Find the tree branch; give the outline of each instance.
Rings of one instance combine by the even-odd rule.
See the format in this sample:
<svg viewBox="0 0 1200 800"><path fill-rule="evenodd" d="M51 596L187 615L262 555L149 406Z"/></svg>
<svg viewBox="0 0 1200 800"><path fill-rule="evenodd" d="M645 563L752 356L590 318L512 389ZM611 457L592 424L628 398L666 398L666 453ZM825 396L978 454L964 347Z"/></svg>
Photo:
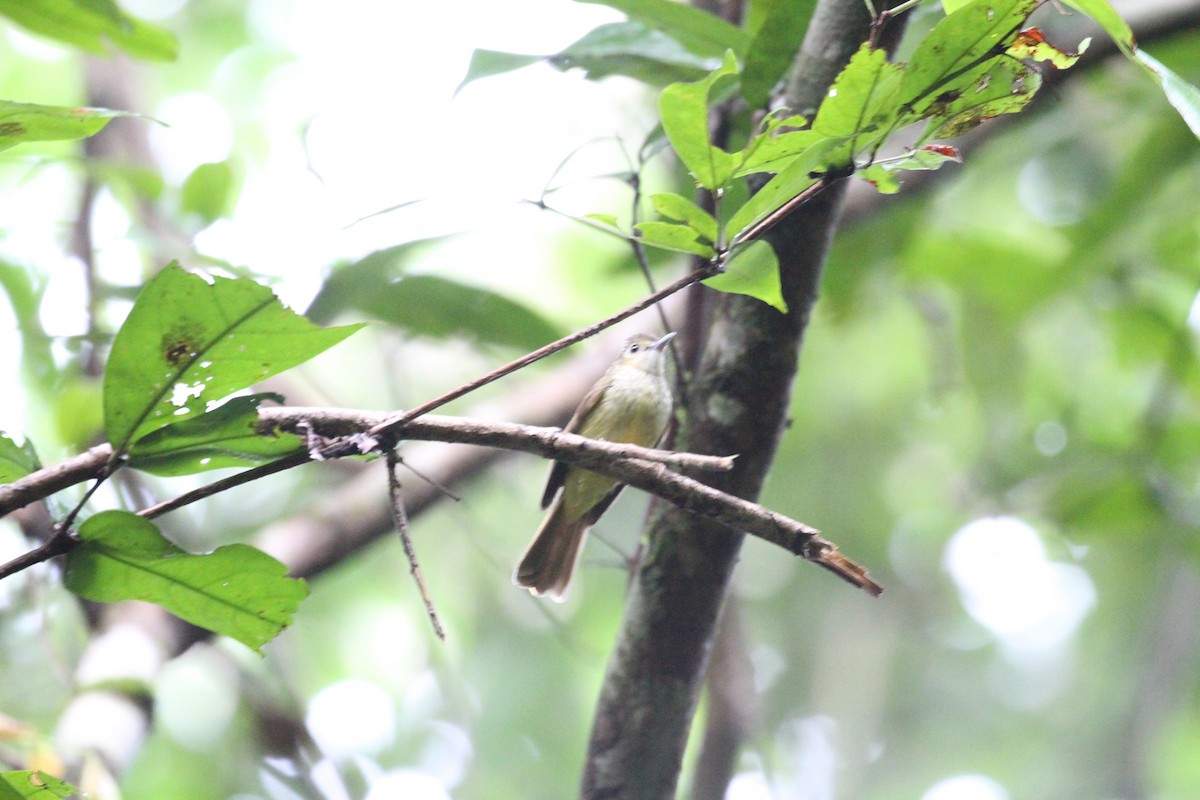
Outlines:
<svg viewBox="0 0 1200 800"><path fill-rule="evenodd" d="M671 452L594 440L552 428L427 415L411 421L392 432L397 438L481 445L521 451L566 461L604 474L668 500L679 507L729 526L759 536L827 569L851 583L876 595L883 590L867 576L866 570L843 557L816 529L668 470L666 466L703 471L730 471L736 458ZM322 408L283 408L259 409L259 418L266 426L292 432L307 428L326 438L344 437L374 430L396 416L390 413ZM264 475L264 468L255 468L141 511L142 517L153 518ZM67 551L74 546L74 540L57 537L35 552L43 556L31 562L29 553L0 567L0 578ZM89 451L93 473L84 472L80 463L74 466L83 481L105 470L111 450L99 446ZM309 454L300 454L265 465L274 471L308 462ZM37 472L22 481L44 486Z"/></svg>

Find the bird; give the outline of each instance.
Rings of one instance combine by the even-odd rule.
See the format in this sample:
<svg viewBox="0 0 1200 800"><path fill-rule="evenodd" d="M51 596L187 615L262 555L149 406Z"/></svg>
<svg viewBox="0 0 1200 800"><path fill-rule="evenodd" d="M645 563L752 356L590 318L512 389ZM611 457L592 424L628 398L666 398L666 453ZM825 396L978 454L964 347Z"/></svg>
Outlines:
<svg viewBox="0 0 1200 800"><path fill-rule="evenodd" d="M671 332L659 338L644 334L633 335L625 343L620 355L584 397L563 431L610 442L653 447L663 438L671 418L673 398L666 371L666 348L676 333ZM549 510L513 574L514 584L529 589L534 596L546 596L558 602L564 602L588 530L602 516L625 486L613 479L560 461L554 461L540 505Z"/></svg>

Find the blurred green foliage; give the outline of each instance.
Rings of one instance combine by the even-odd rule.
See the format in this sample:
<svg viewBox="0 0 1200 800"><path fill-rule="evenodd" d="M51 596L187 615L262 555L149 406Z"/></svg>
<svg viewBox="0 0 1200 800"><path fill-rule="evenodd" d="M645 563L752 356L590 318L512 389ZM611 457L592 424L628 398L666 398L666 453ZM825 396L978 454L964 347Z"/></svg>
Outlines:
<svg viewBox="0 0 1200 800"><path fill-rule="evenodd" d="M1193 307L1200 285L1200 155L1194 135L1136 68L1124 61L1090 65L1088 74L1043 94L1025 117L989 128L934 180L882 199L852 197L805 341L788 430L763 502L820 528L888 588L876 601L758 541L748 541L738 576L754 727L737 768L745 781L759 776L775 797L918 798L949 776L985 774L1014 798L1195 796L1200 739L1197 526L1200 522L1200 406ZM568 796L577 784L594 702L623 603L625 557L634 553L645 500L629 491L600 526L585 557L581 586L565 607L549 607L512 588L507 575L535 524L544 466L523 457L454 489L465 498L413 518L413 534L450 640L440 646L430 632L398 545L391 536L316 578L293 626L257 659L230 642L199 643L173 663L217 673L231 713L188 739L179 720L204 723L203 709L178 710L191 691L183 678L157 681L153 729L121 783L125 798L264 796L315 796L314 775L337 775L355 797L388 772L431 774L461 800ZM536 264L501 295L481 273L478 286L430 272L442 245L403 247L404 273L372 272L403 287L408 272L449 283L456 304L472 289L488 295L446 320L400 331L383 326L287 388L291 403L349 396L392 407L418 401L496 364L494 353L461 344L475 337L515 349L610 312L642 291L639 276L591 234L569 237L554 231L557 261ZM293 57L237 3L190 4L172 19L187 57L146 73L157 97L199 90L218 72L237 125L233 157L177 186L141 166L98 165L68 176L96 175L128 209L151 201L183 231L237 212L240 190L271 151L260 102ZM96 326L84 336L50 334L40 314L53 267L6 263L0 273L19 336L21 388L44 416L31 431L46 462L85 446L102 426L91 354L105 351L131 298L127 276L99 274ZM81 686L74 672L89 635L83 610L49 572L0 586L0 712L26 723L44 747ZM1045 552L1029 564L1068 569L1083 618L1052 643L985 624L948 559L948 546L970 522L996 516L1027 522ZM344 476L332 464L254 486L164 520L164 533L196 551L247 538L271 520L314 510ZM0 75L0 97L27 97L32 86L53 103L78 102L78 61L27 62ZM379 302L351 253L319 283L315 317L344 318ZM372 686L382 702L345 708L344 751L295 731L329 691ZM1200 82L1200 50L1194 30L1154 46L1155 56L1187 81ZM1014 576L1000 600L1016 608L1040 587L1005 569L1009 551L994 552L997 576ZM6 194L38 178L28 161L0 163ZM152 482L129 491L174 494L194 484ZM295 764L279 757L290 734L304 741ZM524 258L476 264L491 277ZM159 244L135 237L150 271ZM14 761L34 748L5 742L0 754ZM5 520L3 553L13 554L19 536Z"/></svg>

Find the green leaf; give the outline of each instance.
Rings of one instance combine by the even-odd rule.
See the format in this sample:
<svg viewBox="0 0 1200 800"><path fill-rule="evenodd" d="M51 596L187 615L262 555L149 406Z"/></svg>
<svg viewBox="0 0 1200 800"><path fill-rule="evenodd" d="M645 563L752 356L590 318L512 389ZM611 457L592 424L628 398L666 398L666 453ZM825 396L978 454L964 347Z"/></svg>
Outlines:
<svg viewBox="0 0 1200 800"><path fill-rule="evenodd" d="M916 111L918 117L924 116L924 110L934 103L942 102L945 93L964 86L960 78L964 72L974 70L990 57L1001 55L1018 32L1023 22L1040 0L973 0L970 4L941 20L919 44L902 75L898 98L900 103Z"/></svg>
<svg viewBox="0 0 1200 800"><path fill-rule="evenodd" d="M700 186L712 190L724 186L730 179L735 166L733 156L720 148L710 144L708 126L710 99L714 86L721 80L737 75L737 61L732 52L727 52L721 67L697 82L672 84L664 89L659 98L659 108L663 128L676 153Z"/></svg>
<svg viewBox="0 0 1200 800"><path fill-rule="evenodd" d="M791 131L776 135L766 133L756 136L745 149L734 156L739 165L732 177L740 177L756 173L777 173L788 165L795 157L826 137L814 130Z"/></svg>
<svg viewBox="0 0 1200 800"><path fill-rule="evenodd" d="M698 231L688 225L662 222L644 222L633 226L640 241L649 246L711 258L714 254L713 248Z"/></svg>
<svg viewBox="0 0 1200 800"><path fill-rule="evenodd" d="M715 242L718 236L718 224L713 216L690 199L674 193L660 193L651 196L651 203L656 212L669 219L684 223L690 227L706 241Z"/></svg>
<svg viewBox="0 0 1200 800"><path fill-rule="evenodd" d="M137 440L130 449L129 466L163 476L187 475L220 468L260 465L303 450L305 445L301 437L276 431L260 432L257 411L260 404L266 400L282 403L283 397L272 393L235 397L213 410L196 417L161 428Z"/></svg>
<svg viewBox="0 0 1200 800"><path fill-rule="evenodd" d="M1040 74L1028 69L1020 62L1010 58L1002 58L993 60L965 73L955 81L955 88L944 93L938 102L925 109L930 122L919 141L957 136L990 118L1023 110L1033 98L1041 84Z"/></svg>
<svg viewBox="0 0 1200 800"><path fill-rule="evenodd" d="M269 289L249 279L214 278L211 283L172 264L155 276L143 289L115 339L103 382L106 433L116 452L125 452L130 444L150 432L200 414L213 402L310 359L363 327L358 325L321 329L284 306Z"/></svg>
<svg viewBox="0 0 1200 800"><path fill-rule="evenodd" d="M896 194L900 188L900 183L896 175L896 171L881 163L877 163L860 170L856 173L857 177L871 185L881 194Z"/></svg>
<svg viewBox="0 0 1200 800"><path fill-rule="evenodd" d="M110 44L136 57L151 60L170 61L177 57L177 41L174 35L165 29L140 20L123 12L113 0L0 0L0 13L32 32L69 44L95 54L108 55Z"/></svg>
<svg viewBox="0 0 1200 800"><path fill-rule="evenodd" d="M83 797L82 793L78 788L43 771L37 770L17 770L0 773L0 800L65 800L72 797Z"/></svg>
<svg viewBox="0 0 1200 800"><path fill-rule="evenodd" d="M11 483L40 469L41 465L35 450L31 441L27 439L20 446L8 433L0 432L0 484Z"/></svg>
<svg viewBox="0 0 1200 800"><path fill-rule="evenodd" d="M46 276L39 271L0 260L0 286L5 294L15 319L16 327L21 337L21 365L27 385L34 396L43 399L53 388L58 378L58 368L52 352L52 340L43 327L40 313L48 282Z"/></svg>
<svg viewBox="0 0 1200 800"><path fill-rule="evenodd" d="M184 212L197 214L208 224L230 213L236 200L238 192L237 176L231 162L229 160L198 165L186 178L182 187L181 208Z"/></svg>
<svg viewBox="0 0 1200 800"><path fill-rule="evenodd" d="M563 71L577 68L583 70L587 79L596 80L612 75L623 75L659 87L678 81L697 80L713 68L716 60L711 56L700 56L686 49L670 36L636 22L619 22L599 26L560 52L548 55L519 54L480 49L473 52L466 75L455 90L456 94L469 83L543 62Z"/></svg>
<svg viewBox="0 0 1200 800"><path fill-rule="evenodd" d="M1128 24L1112 7L1106 0L1062 0L1065 4L1078 10L1090 17L1109 35L1125 55L1132 58L1137 47L1132 31Z"/></svg>
<svg viewBox="0 0 1200 800"><path fill-rule="evenodd" d="M602 225L619 232L620 228L618 219L615 215L604 213L590 213L584 215L584 219L592 220Z"/></svg>
<svg viewBox="0 0 1200 800"><path fill-rule="evenodd" d="M1133 57L1147 67L1159 80L1167 99L1178 112L1196 136L1200 138L1200 89L1182 79L1175 73L1143 50L1138 50Z"/></svg>
<svg viewBox="0 0 1200 800"><path fill-rule="evenodd" d="M84 139L94 135L106 126L110 119L121 116L133 116L127 112L95 108L77 108L49 106L0 100L0 151L28 142Z"/></svg>
<svg viewBox="0 0 1200 800"><path fill-rule="evenodd" d="M770 92L790 67L803 39L816 4L815 0L766 0L765 16L756 28L745 56L741 84L743 96L752 107L760 108L768 106Z"/></svg>
<svg viewBox="0 0 1200 800"><path fill-rule="evenodd" d="M821 172L830 167L830 157L846 140L821 138L798 156L748 200L743 206L736 210L726 224L726 241L735 242L742 233L780 208L819 180Z"/></svg>
<svg viewBox="0 0 1200 800"><path fill-rule="evenodd" d="M330 322L340 313L350 310L361 310L365 305L375 302L374 298L380 287L390 282L403 273L408 263L416 260L427 248L447 240L451 237L434 237L397 245L373 252L355 262L336 266L327 278L305 314L314 321L323 324Z"/></svg>
<svg viewBox="0 0 1200 800"><path fill-rule="evenodd" d="M970 0L942 0L943 9L945 14L949 15L969 4Z"/></svg>
<svg viewBox="0 0 1200 800"><path fill-rule="evenodd" d="M728 48L741 55L747 51L750 41L746 32L715 15L691 6L669 0L578 0L590 4L603 4L625 13L630 19L665 33L696 55L721 57Z"/></svg>
<svg viewBox="0 0 1200 800"><path fill-rule="evenodd" d="M774 307L783 313L787 313L788 308L782 294L778 261L773 249L764 241L758 240L737 251L728 264L725 272L703 282L709 286L720 291L752 296Z"/></svg>
<svg viewBox="0 0 1200 800"><path fill-rule="evenodd" d="M962 158L957 149L947 145L927 145L901 158L875 163L857 172L857 177L871 184L882 194L892 194L898 191L900 186L897 173L904 170L936 170L950 160L961 164Z"/></svg>
<svg viewBox="0 0 1200 800"><path fill-rule="evenodd" d="M848 137L853 152L881 141L888 131L879 123L886 117L895 117L895 98L900 86L902 73L900 67L887 61L886 53L879 49L872 49L868 43L864 43L837 77L826 98L822 103L813 122L813 130L827 137Z"/></svg>
<svg viewBox="0 0 1200 800"><path fill-rule="evenodd" d="M1072 67L1086 51L1091 42L1090 38L1083 39L1078 46L1078 52L1069 52L1062 50L1049 42L1037 27L1021 30L1007 51L1008 55L1018 59L1027 59L1050 63L1060 70Z"/></svg>
<svg viewBox="0 0 1200 800"><path fill-rule="evenodd" d="M156 603L182 619L216 633L233 638L256 650L289 625L296 609L308 591L304 581L287 577L285 565L255 548L239 544L223 546L209 554L196 555L185 552L166 540L152 522L129 512L109 510L89 518L79 527L80 545L67 556L66 586L80 596L103 603L134 599Z"/></svg>
<svg viewBox="0 0 1200 800"><path fill-rule="evenodd" d="M546 59L552 66L564 71L575 68L582 69L588 79L597 80L610 75L621 75L639 80L654 86L661 87L673 82L697 80L715 66L714 58L698 56L682 47L676 40L661 32L635 22L624 22L601 25L559 53Z"/></svg>
<svg viewBox="0 0 1200 800"><path fill-rule="evenodd" d="M455 95L471 82L523 68L546 60L548 56L518 54L482 49L475 49L472 54L466 74L455 90Z"/></svg>
<svg viewBox="0 0 1200 800"><path fill-rule="evenodd" d="M377 286L369 296L359 298L358 308L411 334L442 338L462 336L483 344L507 346L523 350L534 349L560 337L560 330L542 316L526 306L490 290L428 275L406 276L397 281Z"/></svg>

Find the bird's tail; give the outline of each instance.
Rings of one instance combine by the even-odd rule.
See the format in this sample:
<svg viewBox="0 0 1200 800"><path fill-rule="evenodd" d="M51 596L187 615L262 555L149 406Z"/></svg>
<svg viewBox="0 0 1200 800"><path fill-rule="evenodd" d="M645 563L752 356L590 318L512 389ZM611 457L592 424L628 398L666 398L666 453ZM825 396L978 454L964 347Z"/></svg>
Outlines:
<svg viewBox="0 0 1200 800"><path fill-rule="evenodd" d="M563 602L566 598L571 578L580 555L588 524L584 519L572 521L564 518L561 494L547 515L514 572L513 580L516 585L527 588L536 596L546 595L557 602Z"/></svg>

